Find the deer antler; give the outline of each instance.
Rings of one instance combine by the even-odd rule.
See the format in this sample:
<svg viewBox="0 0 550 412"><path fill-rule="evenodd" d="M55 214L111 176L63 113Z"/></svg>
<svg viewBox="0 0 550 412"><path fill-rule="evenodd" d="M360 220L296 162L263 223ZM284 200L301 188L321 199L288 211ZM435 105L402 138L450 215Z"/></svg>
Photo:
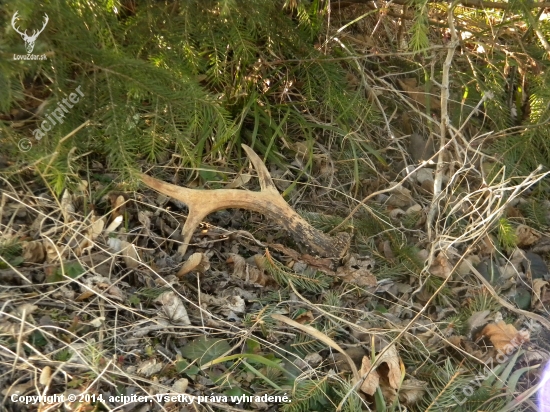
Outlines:
<svg viewBox="0 0 550 412"><path fill-rule="evenodd" d="M43 27L39 30L33 30L33 38L36 39L40 33L42 33L46 26L49 21L49 18L47 14L45 12L44 16L44 20Z"/></svg>
<svg viewBox="0 0 550 412"><path fill-rule="evenodd" d="M44 30L46 26L49 21L49 17L45 12L44 16L44 20L43 27L39 30L34 29L32 35L28 35L26 29L23 33L16 25L16 22L19 16L18 10L16 11L12 18L12 26L15 31L22 37L25 43L25 47L28 53L32 53L34 48L35 42L39 34Z"/></svg>
<svg viewBox="0 0 550 412"><path fill-rule="evenodd" d="M207 215L215 211L231 208L239 208L259 212L269 217L286 229L300 242L310 247L314 252L323 257L340 258L345 254L348 244L341 238L333 238L314 228L289 206L276 188L266 167L256 153L249 147L243 144L242 146L258 174L261 192L232 189L201 190L185 188L163 182L144 174L141 175L142 182L161 193L181 201L188 206L189 214L182 231L183 243L178 251L184 255L195 229Z"/></svg>
<svg viewBox="0 0 550 412"><path fill-rule="evenodd" d="M20 35L23 37L26 37L27 35L25 30L25 32L21 32L16 26L16 22L18 18L18 11L16 11L13 16L12 19L12 26L15 31Z"/></svg>

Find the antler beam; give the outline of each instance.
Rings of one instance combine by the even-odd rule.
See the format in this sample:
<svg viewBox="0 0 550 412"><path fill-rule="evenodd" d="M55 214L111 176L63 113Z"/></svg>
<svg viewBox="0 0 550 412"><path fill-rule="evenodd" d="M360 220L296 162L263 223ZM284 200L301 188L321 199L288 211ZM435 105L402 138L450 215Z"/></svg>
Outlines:
<svg viewBox="0 0 550 412"><path fill-rule="evenodd" d="M148 186L161 193L181 201L188 206L189 214L182 231L183 243L180 247L179 252L184 254L195 230L207 215L215 211L232 208L239 208L258 212L270 218L287 230L299 241L310 248L317 254L323 257L338 258L343 256L348 246L343 238L329 236L314 228L289 206L276 188L266 167L256 153L249 147L243 144L242 146L258 174L261 192L232 189L200 190L186 188L163 182L144 174L141 175L142 181Z"/></svg>

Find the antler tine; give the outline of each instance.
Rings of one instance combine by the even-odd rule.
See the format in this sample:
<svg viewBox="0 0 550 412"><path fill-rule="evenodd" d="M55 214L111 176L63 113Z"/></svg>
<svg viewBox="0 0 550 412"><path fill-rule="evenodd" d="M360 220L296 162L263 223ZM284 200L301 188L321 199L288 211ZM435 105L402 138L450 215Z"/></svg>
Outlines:
<svg viewBox="0 0 550 412"><path fill-rule="evenodd" d="M22 36L26 36L26 29L24 33L19 30L16 26L16 22L18 18L20 12L16 11L13 16L12 19L12 26L16 32Z"/></svg>
<svg viewBox="0 0 550 412"><path fill-rule="evenodd" d="M42 29L39 31L41 32L43 31L49 21L49 18L47 14L45 13L44 12L45 18L45 19Z"/></svg>
<svg viewBox="0 0 550 412"><path fill-rule="evenodd" d="M257 171L260 185L261 191L274 191L278 193L276 188L270 175L265 165L260 158L250 147L243 143L242 146L250 160L255 170Z"/></svg>

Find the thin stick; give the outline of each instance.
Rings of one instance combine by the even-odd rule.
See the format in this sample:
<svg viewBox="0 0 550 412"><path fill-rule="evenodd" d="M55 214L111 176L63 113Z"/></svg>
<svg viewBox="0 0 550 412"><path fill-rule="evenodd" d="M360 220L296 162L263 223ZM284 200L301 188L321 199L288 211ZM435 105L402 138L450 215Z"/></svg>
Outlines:
<svg viewBox="0 0 550 412"><path fill-rule="evenodd" d="M432 231L432 224L438 209L439 199L441 194L441 190L445 167L444 162L446 139L446 131L450 122L448 113L449 91L449 74L455 50L459 43L455 26L454 25L454 10L457 0L449 7L448 14L448 22L451 34L451 40L449 44L446 59L443 65L443 69L441 87L441 110L440 133L440 148L438 156L437 165L434 181L433 198L431 206L427 216L426 224L428 240L433 240Z"/></svg>

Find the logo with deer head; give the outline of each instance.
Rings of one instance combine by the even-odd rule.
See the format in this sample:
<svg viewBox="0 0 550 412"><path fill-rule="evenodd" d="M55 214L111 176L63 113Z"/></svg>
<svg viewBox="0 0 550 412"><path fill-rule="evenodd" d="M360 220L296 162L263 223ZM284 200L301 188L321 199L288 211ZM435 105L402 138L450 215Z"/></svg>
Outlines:
<svg viewBox="0 0 550 412"><path fill-rule="evenodd" d="M32 53L35 45L36 40L39 35L45 28L49 20L48 14L44 14L44 22L42 28L39 30L34 29L32 35L28 35L26 29L23 33L16 25L16 22L18 18L18 11L16 11L12 19L12 26L15 31L21 36L25 43L25 47L28 54Z"/></svg>

